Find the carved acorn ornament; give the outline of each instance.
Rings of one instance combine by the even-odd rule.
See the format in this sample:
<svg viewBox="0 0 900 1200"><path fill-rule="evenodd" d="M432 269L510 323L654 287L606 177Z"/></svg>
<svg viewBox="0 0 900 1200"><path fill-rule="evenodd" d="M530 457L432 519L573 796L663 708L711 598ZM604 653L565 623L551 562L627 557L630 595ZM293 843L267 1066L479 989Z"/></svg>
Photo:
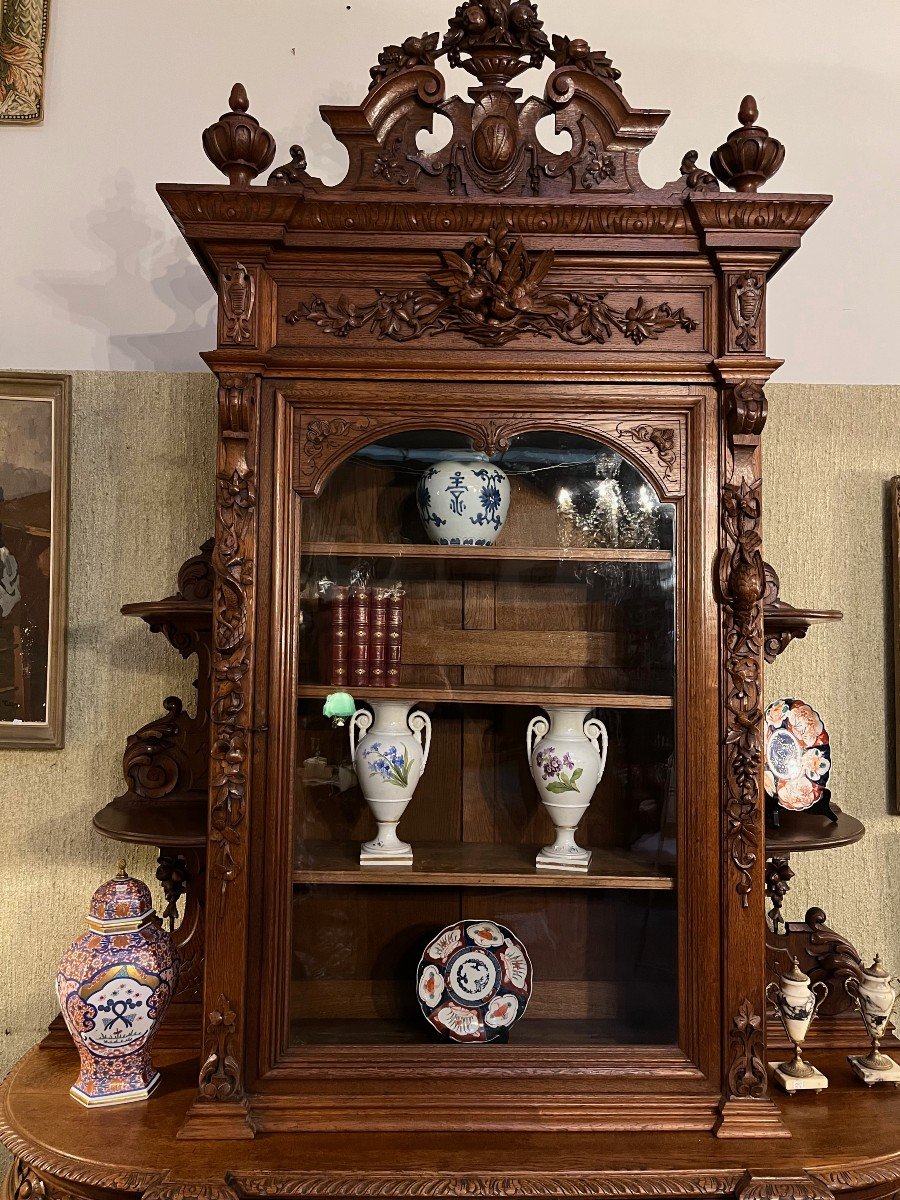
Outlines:
<svg viewBox="0 0 900 1200"><path fill-rule="evenodd" d="M744 97L738 115L742 127L731 132L725 143L714 152L710 161L715 176L725 184L740 192L755 192L781 168L786 151L780 142L769 136L768 130L755 124L759 115L755 98L749 95Z"/></svg>
<svg viewBox="0 0 900 1200"><path fill-rule="evenodd" d="M222 115L219 120L205 130L202 136L203 148L208 157L218 169L228 176L230 184L235 187L247 187L252 179L271 164L275 151L275 140L248 111L249 102L245 88L241 83L234 83L229 100L230 111Z"/></svg>

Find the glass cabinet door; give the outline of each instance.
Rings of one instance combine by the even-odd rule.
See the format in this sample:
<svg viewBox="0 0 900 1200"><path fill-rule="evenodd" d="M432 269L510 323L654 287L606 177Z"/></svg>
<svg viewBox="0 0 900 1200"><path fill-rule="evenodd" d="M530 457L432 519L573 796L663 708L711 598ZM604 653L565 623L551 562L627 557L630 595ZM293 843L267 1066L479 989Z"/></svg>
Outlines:
<svg viewBox="0 0 900 1200"><path fill-rule="evenodd" d="M528 1009L507 1032L511 1045L674 1045L678 1039L676 836L677 779L676 664L678 593L674 505L662 503L648 478L606 444L553 430L523 433L490 460L459 434L440 430L403 433L371 444L336 468L317 497L301 505L300 636L293 826L293 929L289 1039L293 1045L438 1043L416 991L416 971L423 952L443 928L461 920L490 921L508 929L527 950L534 972ZM348 728L322 713L327 696L345 691L364 712L355 763ZM382 795L395 788L397 804L369 805L361 785ZM396 732L428 742L425 754Z"/></svg>

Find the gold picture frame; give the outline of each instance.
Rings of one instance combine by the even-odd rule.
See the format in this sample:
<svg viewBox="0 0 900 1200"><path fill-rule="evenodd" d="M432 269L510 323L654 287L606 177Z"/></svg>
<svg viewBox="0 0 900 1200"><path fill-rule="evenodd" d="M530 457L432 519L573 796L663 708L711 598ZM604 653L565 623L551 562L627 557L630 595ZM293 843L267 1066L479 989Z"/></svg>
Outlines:
<svg viewBox="0 0 900 1200"><path fill-rule="evenodd" d="M64 743L70 408L71 380L66 374L0 373L0 748L60 749Z"/></svg>
<svg viewBox="0 0 900 1200"><path fill-rule="evenodd" d="M50 0L0 0L0 124L38 124L44 119L44 87L47 37L49 18Z"/></svg>

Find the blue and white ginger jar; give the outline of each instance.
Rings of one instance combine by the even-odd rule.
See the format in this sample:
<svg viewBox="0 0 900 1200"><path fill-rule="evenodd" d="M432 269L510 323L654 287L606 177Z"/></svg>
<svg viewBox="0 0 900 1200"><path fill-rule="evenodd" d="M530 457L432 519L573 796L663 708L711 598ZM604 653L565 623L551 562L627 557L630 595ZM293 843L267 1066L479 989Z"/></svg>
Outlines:
<svg viewBox="0 0 900 1200"><path fill-rule="evenodd" d="M483 456L467 460L457 459L437 463L423 473L417 487L417 503L421 518L431 541L439 545L490 546L495 544L502 530L508 512L510 497L509 481L504 471Z"/></svg>

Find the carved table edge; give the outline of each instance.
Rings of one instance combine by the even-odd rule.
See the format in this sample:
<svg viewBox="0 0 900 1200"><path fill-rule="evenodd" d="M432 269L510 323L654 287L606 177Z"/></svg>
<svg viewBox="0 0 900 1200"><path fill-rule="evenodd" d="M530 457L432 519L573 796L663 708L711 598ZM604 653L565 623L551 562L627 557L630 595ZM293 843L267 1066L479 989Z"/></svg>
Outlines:
<svg viewBox="0 0 900 1200"><path fill-rule="evenodd" d="M452 1172L368 1172L364 1171L231 1173L227 1178L239 1195L250 1197L286 1196L297 1197L477 1197L622 1197L719 1196L733 1193L745 1174L740 1170L645 1173L583 1171L571 1172L474 1173Z"/></svg>

